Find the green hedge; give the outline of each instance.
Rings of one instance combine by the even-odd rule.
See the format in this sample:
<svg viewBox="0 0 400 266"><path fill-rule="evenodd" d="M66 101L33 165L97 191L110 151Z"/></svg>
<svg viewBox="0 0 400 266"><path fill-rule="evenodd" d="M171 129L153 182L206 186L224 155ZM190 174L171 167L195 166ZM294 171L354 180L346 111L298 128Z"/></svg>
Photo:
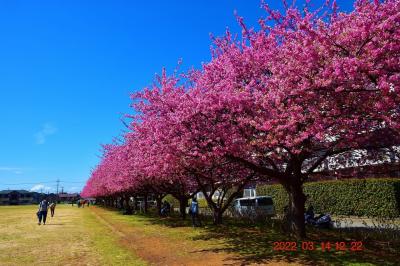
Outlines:
<svg viewBox="0 0 400 266"><path fill-rule="evenodd" d="M162 199L167 201L175 208L179 208L179 201L171 195L169 194ZM198 199L199 207L208 207L207 201L204 199ZM190 198L188 201L188 206L190 206L191 200Z"/></svg>
<svg viewBox="0 0 400 266"><path fill-rule="evenodd" d="M179 208L179 201L171 195L169 194L162 199L167 201L175 208ZM208 204L206 199L202 198L197 200L200 208L208 208ZM191 203L191 199L189 199L188 201L188 205L189 207Z"/></svg>
<svg viewBox="0 0 400 266"><path fill-rule="evenodd" d="M304 192L308 197L306 205L313 204L316 213L328 213L336 215L348 215L378 217L400 217L400 179L394 179L386 178L384 179L371 179L355 180L357 179L317 182L312 182L304 184ZM277 213L282 213L284 207L288 202L288 197L286 192L281 185L265 185L257 187L257 195L268 195L273 197Z"/></svg>
<svg viewBox="0 0 400 266"><path fill-rule="evenodd" d="M174 208L179 208L179 201L171 195L169 194L167 195L163 198L163 201L168 201L173 207Z"/></svg>

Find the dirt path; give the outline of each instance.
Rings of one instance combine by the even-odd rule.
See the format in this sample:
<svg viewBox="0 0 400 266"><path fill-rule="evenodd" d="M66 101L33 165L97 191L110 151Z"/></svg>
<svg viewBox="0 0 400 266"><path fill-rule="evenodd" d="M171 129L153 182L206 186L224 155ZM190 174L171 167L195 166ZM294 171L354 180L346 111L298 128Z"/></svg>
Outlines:
<svg viewBox="0 0 400 266"><path fill-rule="evenodd" d="M121 237L121 243L126 247L134 252L143 259L153 265L206 265L203 263L207 261L207 265L216 265L233 264L235 261L230 260L228 254L224 253L213 253L197 248L191 243L188 241L182 240L178 242L170 239L166 239L162 234L154 234L145 233L139 228L127 225L121 222L114 221L110 222L109 217L105 215L104 210L97 208L91 208L91 210L101 222L107 225L110 229Z"/></svg>
<svg viewBox="0 0 400 266"><path fill-rule="evenodd" d="M128 249L132 251L141 258L152 265L245 265L289 265L286 263L282 263L277 260L266 264L248 264L240 258L238 254L226 252L223 248L217 253L212 243L207 243L207 241L199 240L195 241L177 236L169 236L162 230L162 226L156 225L150 225L156 230L150 230L143 228L143 225L139 226L128 224L123 221L114 219L105 210L98 208L90 208L90 211L94 213L98 220L105 224L108 228L120 236L120 243ZM191 228L179 228L183 235L186 230L194 230ZM174 230L170 228L166 230ZM293 265L299 265L294 263Z"/></svg>

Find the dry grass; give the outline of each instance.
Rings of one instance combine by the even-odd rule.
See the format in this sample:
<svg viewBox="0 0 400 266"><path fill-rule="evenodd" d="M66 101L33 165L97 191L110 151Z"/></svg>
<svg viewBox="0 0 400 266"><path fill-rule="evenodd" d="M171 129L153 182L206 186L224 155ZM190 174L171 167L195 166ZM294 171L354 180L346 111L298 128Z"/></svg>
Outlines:
<svg viewBox="0 0 400 266"><path fill-rule="evenodd" d="M105 226L96 219L91 212L66 205L57 205L54 219L48 216L47 225L38 226L36 216L36 206L8 206L0 207L0 264L3 265L141 265L145 264L129 251L118 245L118 236L116 236Z"/></svg>

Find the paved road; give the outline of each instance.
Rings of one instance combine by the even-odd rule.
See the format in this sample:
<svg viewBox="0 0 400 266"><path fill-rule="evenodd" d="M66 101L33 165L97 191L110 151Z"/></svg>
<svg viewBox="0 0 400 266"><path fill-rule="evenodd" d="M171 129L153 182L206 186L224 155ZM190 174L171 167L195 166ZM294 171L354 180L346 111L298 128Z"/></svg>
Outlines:
<svg viewBox="0 0 400 266"><path fill-rule="evenodd" d="M335 228L373 228L377 227L382 228L395 229L400 230L400 219L397 219L385 221L379 221L375 219L364 218L352 217L332 217L333 223Z"/></svg>

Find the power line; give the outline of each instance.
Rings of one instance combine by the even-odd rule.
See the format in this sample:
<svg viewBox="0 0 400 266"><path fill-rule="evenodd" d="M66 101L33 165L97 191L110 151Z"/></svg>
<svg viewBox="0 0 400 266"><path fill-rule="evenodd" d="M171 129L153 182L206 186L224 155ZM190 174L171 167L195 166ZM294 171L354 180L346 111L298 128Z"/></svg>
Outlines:
<svg viewBox="0 0 400 266"><path fill-rule="evenodd" d="M0 185L8 186L9 185L25 185L42 184L49 184L55 182L53 181L47 181L43 182L37 181L39 182L32 182L16 183L0 183ZM80 183L82 184L87 182L85 181L68 181L56 180L57 184L62 183Z"/></svg>

